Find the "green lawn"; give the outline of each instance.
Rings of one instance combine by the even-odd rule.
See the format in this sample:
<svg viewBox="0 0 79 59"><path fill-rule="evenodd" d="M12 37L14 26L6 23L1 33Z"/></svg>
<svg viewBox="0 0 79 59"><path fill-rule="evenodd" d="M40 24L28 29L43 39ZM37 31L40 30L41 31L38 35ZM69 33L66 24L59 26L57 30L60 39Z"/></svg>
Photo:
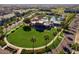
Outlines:
<svg viewBox="0 0 79 59"><path fill-rule="evenodd" d="M14 45L21 47L28 48L32 48L33 44L31 41L31 39L34 35L36 38L35 47L40 47L46 44L44 37L44 35L49 35L50 40L49 38L48 42L49 42L56 36L53 35L53 31L54 33L58 31L57 30L56 28L52 28L51 30L46 30L43 32L36 31L36 30L32 28L31 31L25 31L24 32L23 27L21 27L14 32L8 35L10 36L6 37L8 38L8 41Z"/></svg>

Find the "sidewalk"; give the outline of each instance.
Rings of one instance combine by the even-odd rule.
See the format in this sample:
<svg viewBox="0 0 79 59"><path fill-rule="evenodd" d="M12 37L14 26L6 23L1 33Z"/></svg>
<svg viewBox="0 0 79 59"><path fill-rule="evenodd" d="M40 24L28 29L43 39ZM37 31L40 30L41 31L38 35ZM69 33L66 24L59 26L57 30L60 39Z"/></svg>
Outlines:
<svg viewBox="0 0 79 59"><path fill-rule="evenodd" d="M24 49L29 50L33 50L33 48L24 48L13 45L7 41L7 38L5 36L4 40L7 44L7 46L10 46L17 49ZM48 46L50 46L56 39L61 33L63 30L63 29L53 38L55 39L51 39L53 40L46 45ZM34 50L42 49L46 47L47 46L45 45L41 47L34 48Z"/></svg>

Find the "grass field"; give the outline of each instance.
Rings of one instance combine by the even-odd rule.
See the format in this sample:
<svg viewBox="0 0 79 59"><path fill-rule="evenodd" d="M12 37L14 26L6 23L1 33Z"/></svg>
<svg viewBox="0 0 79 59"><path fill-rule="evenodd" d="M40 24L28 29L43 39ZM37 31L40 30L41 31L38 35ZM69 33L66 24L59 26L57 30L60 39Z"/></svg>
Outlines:
<svg viewBox="0 0 79 59"><path fill-rule="evenodd" d="M53 34L53 33L58 31L57 30L56 28L52 28L51 30L44 30L44 32L41 32L37 31L33 28L32 27L31 31L24 31L22 26L21 28L20 26L20 28L16 30L16 31L12 33L7 37L9 42L14 45L25 48L32 48L33 46L33 42L32 44L31 39L34 35L36 38L35 47L40 47L46 44L46 42L44 38L44 35L48 35L49 37L48 43L49 42L55 37Z"/></svg>

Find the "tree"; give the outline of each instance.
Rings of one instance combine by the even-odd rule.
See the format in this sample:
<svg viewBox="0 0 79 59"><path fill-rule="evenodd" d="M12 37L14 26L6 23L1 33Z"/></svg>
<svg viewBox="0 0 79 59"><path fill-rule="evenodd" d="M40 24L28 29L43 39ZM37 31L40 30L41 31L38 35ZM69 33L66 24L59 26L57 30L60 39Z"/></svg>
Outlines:
<svg viewBox="0 0 79 59"><path fill-rule="evenodd" d="M7 28L8 26L6 22L4 24L5 31L5 35L7 32Z"/></svg>
<svg viewBox="0 0 79 59"><path fill-rule="evenodd" d="M46 42L46 47L45 48L47 53L48 47L47 49L47 45L49 38L49 36L48 35L44 35L44 38Z"/></svg>
<svg viewBox="0 0 79 59"><path fill-rule="evenodd" d="M68 14L66 18L65 17L65 21L61 22L62 28L68 30L69 26L69 25L72 21L75 16L75 14Z"/></svg>
<svg viewBox="0 0 79 59"><path fill-rule="evenodd" d="M31 41L33 44L33 53L35 53L34 48L36 40L36 37L34 35L31 40Z"/></svg>
<svg viewBox="0 0 79 59"><path fill-rule="evenodd" d="M48 20L52 19L51 18L51 16L48 16Z"/></svg>
<svg viewBox="0 0 79 59"><path fill-rule="evenodd" d="M30 24L31 22L29 18L25 18L23 22L26 24Z"/></svg>
<svg viewBox="0 0 79 59"><path fill-rule="evenodd" d="M0 40L2 40L2 39L4 35L2 34L4 34L3 29L3 28L4 27L0 26Z"/></svg>
<svg viewBox="0 0 79 59"><path fill-rule="evenodd" d="M21 20L20 19L18 16L16 19L17 22Z"/></svg>
<svg viewBox="0 0 79 59"><path fill-rule="evenodd" d="M79 51L79 44L77 43L73 44L72 45L71 47L73 47L71 48L77 51Z"/></svg>

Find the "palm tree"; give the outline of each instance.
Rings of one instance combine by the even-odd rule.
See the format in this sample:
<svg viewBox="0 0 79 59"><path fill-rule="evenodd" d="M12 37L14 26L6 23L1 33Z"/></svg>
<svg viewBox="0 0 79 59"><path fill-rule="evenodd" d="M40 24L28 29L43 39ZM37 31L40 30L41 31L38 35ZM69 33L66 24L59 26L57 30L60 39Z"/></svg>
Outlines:
<svg viewBox="0 0 79 59"><path fill-rule="evenodd" d="M77 51L78 51L79 47L79 44L77 43L73 44L72 44L71 48L72 46L72 50L73 49Z"/></svg>
<svg viewBox="0 0 79 59"><path fill-rule="evenodd" d="M36 37L34 35L31 40L31 41L33 44L33 53L35 53L34 48L36 40Z"/></svg>
<svg viewBox="0 0 79 59"><path fill-rule="evenodd" d="M49 39L49 36L48 35L44 35L44 36L46 43L46 47L45 48L47 53L47 43Z"/></svg>

